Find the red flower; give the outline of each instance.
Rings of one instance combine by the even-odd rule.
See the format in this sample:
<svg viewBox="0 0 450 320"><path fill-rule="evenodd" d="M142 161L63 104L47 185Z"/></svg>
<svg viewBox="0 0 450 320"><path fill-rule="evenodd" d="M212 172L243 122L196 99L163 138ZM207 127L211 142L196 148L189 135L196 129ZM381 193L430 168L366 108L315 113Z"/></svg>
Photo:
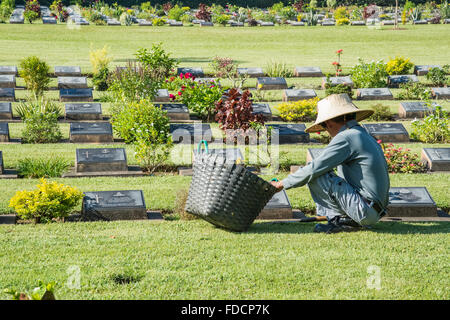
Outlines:
<svg viewBox="0 0 450 320"><path fill-rule="evenodd" d="M338 55L339 54L343 52L343 49L338 49L340 50L337 50Z"/></svg>
<svg viewBox="0 0 450 320"><path fill-rule="evenodd" d="M179 91L178 94L180 97L182 94L182 92Z"/></svg>
<svg viewBox="0 0 450 320"><path fill-rule="evenodd" d="M382 143L382 140L377 140L377 143L380 144Z"/></svg>
<svg viewBox="0 0 450 320"><path fill-rule="evenodd" d="M331 65L336 65L336 67L339 63L335 61L331 63L333 64Z"/></svg>
<svg viewBox="0 0 450 320"><path fill-rule="evenodd" d="M170 94L169 95L169 96L171 100L175 100L176 97L174 96L176 95Z"/></svg>
<svg viewBox="0 0 450 320"><path fill-rule="evenodd" d="M184 77L183 73L180 73L179 77L181 78L179 79L183 79Z"/></svg>

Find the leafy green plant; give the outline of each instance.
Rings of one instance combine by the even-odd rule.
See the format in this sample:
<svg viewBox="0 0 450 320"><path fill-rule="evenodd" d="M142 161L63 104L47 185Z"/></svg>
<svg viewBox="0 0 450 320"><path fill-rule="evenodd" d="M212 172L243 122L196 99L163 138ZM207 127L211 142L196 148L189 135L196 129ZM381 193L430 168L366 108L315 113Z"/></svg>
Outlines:
<svg viewBox="0 0 450 320"><path fill-rule="evenodd" d="M119 19L121 24L128 26L131 26L133 24L133 20L131 15L127 12L123 12Z"/></svg>
<svg viewBox="0 0 450 320"><path fill-rule="evenodd" d="M27 293L17 291L14 289L5 289L3 292L12 296L12 300L56 300L54 293L54 290L57 284L56 282L45 283L39 279L38 286L34 288L31 295Z"/></svg>
<svg viewBox="0 0 450 320"><path fill-rule="evenodd" d="M433 86L443 86L447 84L448 86L449 82L449 79L447 75L449 73L450 69L450 65L444 65L442 69L437 67L432 68L431 67L426 75L426 79L430 80Z"/></svg>
<svg viewBox="0 0 450 320"><path fill-rule="evenodd" d="M14 9L15 3L14 5L15 1L13 0L2 0L0 4L0 23L4 23L8 21Z"/></svg>
<svg viewBox="0 0 450 320"><path fill-rule="evenodd" d="M220 14L222 15L214 16L213 17L213 22L214 22L220 25L225 26L226 26L230 18L229 16L225 14Z"/></svg>
<svg viewBox="0 0 450 320"><path fill-rule="evenodd" d="M25 5L25 9L23 14L25 19L31 24L36 20L40 18L41 16L41 10L39 2L36 0L28 0Z"/></svg>
<svg viewBox="0 0 450 320"><path fill-rule="evenodd" d="M385 146L382 143L382 149L383 149L387 164L389 173L421 173L426 171L425 165L421 162L420 157L416 154L411 152L410 148L396 147L392 144Z"/></svg>
<svg viewBox="0 0 450 320"><path fill-rule="evenodd" d="M47 89L50 82L49 71L50 73L50 68L46 62L41 60L35 56L30 56L20 61L20 67L19 74L24 80L28 89L33 93L35 97L42 96L45 89Z"/></svg>
<svg viewBox="0 0 450 320"><path fill-rule="evenodd" d="M99 72L93 74L92 81L94 89L98 91L105 91L108 89L109 69L106 67L104 67L99 70Z"/></svg>
<svg viewBox="0 0 450 320"><path fill-rule="evenodd" d="M135 55L137 59L141 64L145 71L147 73L152 76L153 79L157 79L163 81L178 65L177 59L171 57L171 54L166 52L162 46L162 43L158 43L156 44L152 44L152 48L148 50L144 48L140 48Z"/></svg>
<svg viewBox="0 0 450 320"><path fill-rule="evenodd" d="M336 20L336 24L337 26L348 25L350 24L350 19L348 18L343 18Z"/></svg>
<svg viewBox="0 0 450 320"><path fill-rule="evenodd" d="M155 26L164 26L166 23L166 19L161 17L157 17L153 19L152 20L152 25Z"/></svg>
<svg viewBox="0 0 450 320"><path fill-rule="evenodd" d="M384 105L380 103L378 103L371 107L371 109L375 112L367 119L370 121L390 121L394 120L394 115L390 110L389 106Z"/></svg>
<svg viewBox="0 0 450 320"><path fill-rule="evenodd" d="M325 95L328 96L332 94L339 94L344 93L348 94L351 99L353 96L353 91L351 87L345 84L338 84L333 86L332 82L331 81L331 75L327 74L325 85Z"/></svg>
<svg viewBox="0 0 450 320"><path fill-rule="evenodd" d="M294 73L288 68L287 64L283 62L279 62L275 60L271 60L266 66L265 69L265 73L270 77L291 77Z"/></svg>
<svg viewBox="0 0 450 320"><path fill-rule="evenodd" d="M48 222L56 218L64 218L68 216L71 211L75 208L83 197L83 193L75 188L54 182L49 182L45 179L41 179L39 184L35 190L29 191L24 190L16 192L14 196L10 200L9 207L13 208L21 219L34 219L35 223L44 222Z"/></svg>
<svg viewBox="0 0 450 320"><path fill-rule="evenodd" d="M386 67L386 71L388 75L397 75L408 74L410 70L413 66L414 65L410 60L409 58L397 57L395 59L391 59L387 62Z"/></svg>
<svg viewBox="0 0 450 320"><path fill-rule="evenodd" d="M247 79L248 79L248 75L244 74L239 74L237 71L238 66L233 59L225 57L221 57L215 56L210 64L210 65L216 78L228 79L232 83L231 88L241 88L244 84Z"/></svg>
<svg viewBox="0 0 450 320"><path fill-rule="evenodd" d="M336 8L336 10L334 12L334 18L337 20L342 19L349 18L349 14L347 8L343 6Z"/></svg>
<svg viewBox="0 0 450 320"><path fill-rule="evenodd" d="M185 10L181 7L177 5L176 5L168 11L168 15L169 19L175 20L177 21L181 21L181 18L185 12Z"/></svg>
<svg viewBox="0 0 450 320"><path fill-rule="evenodd" d="M286 102L278 104L275 108L280 112L280 117L285 121L302 121L306 122L313 121L317 114L317 104L320 99L316 97L311 99L295 101L296 102Z"/></svg>
<svg viewBox="0 0 450 320"><path fill-rule="evenodd" d="M400 99L407 100L426 100L431 99L432 96L431 91L427 86L421 83L415 83L407 82L409 83L400 84L400 86L399 86L401 90L398 94L398 98Z"/></svg>
<svg viewBox="0 0 450 320"><path fill-rule="evenodd" d="M350 71L354 85L358 88L381 88L387 85L386 79L387 75L385 64L382 60L378 61L373 61L369 63L365 63L360 57L358 64L353 67Z"/></svg>
<svg viewBox="0 0 450 320"><path fill-rule="evenodd" d="M435 112L429 115L422 120L416 120L412 121L411 126L411 138L427 143L448 143L450 140L449 117L447 112L443 110L441 106L436 106ZM429 109L432 107L430 102L428 102Z"/></svg>
<svg viewBox="0 0 450 320"><path fill-rule="evenodd" d="M28 158L20 159L17 167L18 175L25 178L42 178L61 177L64 172L69 168L69 163L65 159L58 157L46 159L38 159Z"/></svg>

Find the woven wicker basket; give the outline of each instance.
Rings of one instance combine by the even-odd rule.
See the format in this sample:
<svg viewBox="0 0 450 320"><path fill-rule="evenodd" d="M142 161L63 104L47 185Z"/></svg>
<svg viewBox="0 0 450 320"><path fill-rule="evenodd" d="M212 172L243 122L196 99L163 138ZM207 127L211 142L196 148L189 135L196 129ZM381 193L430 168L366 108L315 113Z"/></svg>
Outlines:
<svg viewBox="0 0 450 320"><path fill-rule="evenodd" d="M271 184L246 169L243 165L227 163L225 158L218 155L212 155L205 152L197 154L194 160L193 167L193 176L185 208L186 212L196 215L217 226L234 231L243 231L247 230L264 207L277 191Z"/></svg>

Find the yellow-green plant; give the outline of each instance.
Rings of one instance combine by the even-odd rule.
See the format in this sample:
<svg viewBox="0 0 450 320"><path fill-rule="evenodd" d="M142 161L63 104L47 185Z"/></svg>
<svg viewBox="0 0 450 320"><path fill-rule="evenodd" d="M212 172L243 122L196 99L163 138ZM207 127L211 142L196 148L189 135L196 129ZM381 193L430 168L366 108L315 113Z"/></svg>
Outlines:
<svg viewBox="0 0 450 320"><path fill-rule="evenodd" d="M98 73L101 69L108 68L108 64L110 63L112 59L108 54L108 48L106 45L101 49L94 50L91 45L90 53L89 53L91 65L92 65L93 72L94 74Z"/></svg>
<svg viewBox="0 0 450 320"><path fill-rule="evenodd" d="M350 23L350 19L348 18L342 18L337 20L336 19L336 23L338 26L345 25L349 25Z"/></svg>
<svg viewBox="0 0 450 320"><path fill-rule="evenodd" d="M35 97L40 97L48 87L50 80L49 74L50 68L46 62L41 60L36 56L31 56L21 60L19 74L24 80L28 89L33 93Z"/></svg>
<svg viewBox="0 0 450 320"><path fill-rule="evenodd" d="M400 57L396 57L395 59L390 58L386 65L386 72L390 75L395 75L408 74L410 69L415 65L411 62L409 58Z"/></svg>
<svg viewBox="0 0 450 320"><path fill-rule="evenodd" d="M19 191L10 199L9 207L13 208L21 219L34 219L35 223L51 221L54 218L62 218L67 217L70 212L77 206L79 202L83 197L83 193L75 188L55 182L49 182L45 179L40 179L41 184L37 185L37 189L30 191L25 190Z"/></svg>
<svg viewBox="0 0 450 320"><path fill-rule="evenodd" d="M337 21L338 20L346 18L349 18L349 14L347 8L343 6L341 6L336 9L334 13L334 17Z"/></svg>
<svg viewBox="0 0 450 320"><path fill-rule="evenodd" d="M280 117L285 121L310 121L314 120L317 114L317 104L320 99L316 97L311 99L295 101L296 102L287 102L276 105L276 109L280 112Z"/></svg>

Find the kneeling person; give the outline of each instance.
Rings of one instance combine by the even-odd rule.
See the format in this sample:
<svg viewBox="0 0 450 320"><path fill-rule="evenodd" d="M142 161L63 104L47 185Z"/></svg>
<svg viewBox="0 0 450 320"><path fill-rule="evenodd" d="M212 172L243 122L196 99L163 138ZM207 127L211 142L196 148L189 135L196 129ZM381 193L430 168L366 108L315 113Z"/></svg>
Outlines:
<svg viewBox="0 0 450 320"><path fill-rule="evenodd" d="M306 132L318 132L326 130L332 138L331 142L318 157L280 182L271 183L280 190L308 185L313 199L315 201L318 215L327 217L328 224L317 224L314 231L319 232L334 233L342 231L354 231L376 223L385 213L389 198L389 191L390 185L387 165L382 148L372 136L356 122L371 116L373 110L359 110L352 102L348 94L334 94L318 102L318 114L315 124L306 129ZM333 173L336 167L337 174Z"/></svg>

